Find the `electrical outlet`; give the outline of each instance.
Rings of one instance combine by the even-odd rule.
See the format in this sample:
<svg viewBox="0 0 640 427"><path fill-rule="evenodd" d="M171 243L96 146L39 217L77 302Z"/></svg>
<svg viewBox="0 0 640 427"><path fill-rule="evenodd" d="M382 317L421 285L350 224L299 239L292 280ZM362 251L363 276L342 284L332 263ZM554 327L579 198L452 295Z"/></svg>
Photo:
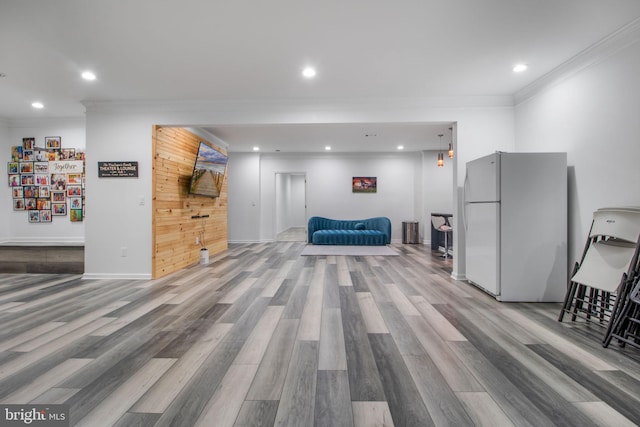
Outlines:
<svg viewBox="0 0 640 427"><path fill-rule="evenodd" d="M127 247L121 247L121 257L127 257Z"/></svg>

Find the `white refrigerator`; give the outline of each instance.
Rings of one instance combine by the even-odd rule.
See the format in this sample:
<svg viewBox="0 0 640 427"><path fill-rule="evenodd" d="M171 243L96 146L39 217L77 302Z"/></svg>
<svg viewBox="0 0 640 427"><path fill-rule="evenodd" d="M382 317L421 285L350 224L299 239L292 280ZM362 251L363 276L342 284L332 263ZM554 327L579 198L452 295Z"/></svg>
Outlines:
<svg viewBox="0 0 640 427"><path fill-rule="evenodd" d="M464 190L463 224L465 228L465 275L468 281L496 297L498 301L529 302L563 302L567 283L567 153L513 153L497 152L467 163Z"/></svg>

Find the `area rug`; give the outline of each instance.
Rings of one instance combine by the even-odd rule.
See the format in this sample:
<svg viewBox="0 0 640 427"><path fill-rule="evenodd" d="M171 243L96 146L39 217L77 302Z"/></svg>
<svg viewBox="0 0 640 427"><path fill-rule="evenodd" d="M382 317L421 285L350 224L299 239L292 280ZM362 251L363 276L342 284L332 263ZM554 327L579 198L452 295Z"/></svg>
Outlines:
<svg viewBox="0 0 640 427"><path fill-rule="evenodd" d="M307 245L303 250L301 254L303 256L328 256L332 255L339 256L396 256L400 255L393 249L387 246L360 246L338 245Z"/></svg>

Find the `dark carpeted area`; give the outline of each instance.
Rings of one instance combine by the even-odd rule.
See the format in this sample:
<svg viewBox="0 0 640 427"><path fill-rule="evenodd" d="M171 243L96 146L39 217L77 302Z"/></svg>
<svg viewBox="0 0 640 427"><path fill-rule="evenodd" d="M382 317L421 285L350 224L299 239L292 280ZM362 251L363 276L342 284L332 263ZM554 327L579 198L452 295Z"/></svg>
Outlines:
<svg viewBox="0 0 640 427"><path fill-rule="evenodd" d="M34 246L12 245L0 246L0 273L39 274L80 274L84 273L84 246Z"/></svg>

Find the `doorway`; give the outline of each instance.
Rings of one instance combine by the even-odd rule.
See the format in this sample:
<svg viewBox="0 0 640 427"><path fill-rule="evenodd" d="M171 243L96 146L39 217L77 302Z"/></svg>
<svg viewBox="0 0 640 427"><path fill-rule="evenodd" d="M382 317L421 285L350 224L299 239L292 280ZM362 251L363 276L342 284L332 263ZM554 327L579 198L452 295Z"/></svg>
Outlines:
<svg viewBox="0 0 640 427"><path fill-rule="evenodd" d="M306 241L306 223L307 219L306 210L306 174L303 172L277 172L275 178L275 184L276 188L275 195L276 199L275 204L276 207L275 218L276 241Z"/></svg>

